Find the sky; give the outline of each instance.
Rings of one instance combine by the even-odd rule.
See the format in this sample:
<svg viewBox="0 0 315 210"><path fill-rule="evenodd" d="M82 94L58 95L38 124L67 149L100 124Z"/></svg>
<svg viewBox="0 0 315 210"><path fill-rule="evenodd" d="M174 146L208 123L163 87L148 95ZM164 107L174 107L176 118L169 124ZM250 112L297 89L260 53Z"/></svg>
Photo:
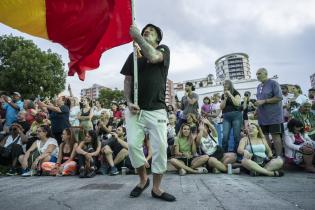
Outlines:
<svg viewBox="0 0 315 210"><path fill-rule="evenodd" d="M157 1L147 0L135 0L136 22L140 29L148 23L152 23L160 27L163 31L164 36L162 42L170 47L171 55L171 62L169 72L169 79L178 82L205 77L209 74L215 75L215 60L224 55L237 52L242 52L248 54L252 74L252 78L256 78L255 73L258 68L263 67L267 68L270 76L279 75L278 83L299 84L305 93L310 87L310 75L315 73L315 0L240 0L236 1L226 0L161 0ZM107 51L102 56L99 69L87 72L85 81L80 81L77 76L67 78L67 84L70 84L75 95L79 96L81 89L90 87L95 83L111 88L122 89L124 77L119 73L126 59L133 49L130 43ZM34 37L17 31L0 23L0 35L11 34L33 40L43 50L51 49L52 51L62 55L64 63L69 63L67 51L60 45L43 39ZM66 64L64 69L68 71Z"/></svg>

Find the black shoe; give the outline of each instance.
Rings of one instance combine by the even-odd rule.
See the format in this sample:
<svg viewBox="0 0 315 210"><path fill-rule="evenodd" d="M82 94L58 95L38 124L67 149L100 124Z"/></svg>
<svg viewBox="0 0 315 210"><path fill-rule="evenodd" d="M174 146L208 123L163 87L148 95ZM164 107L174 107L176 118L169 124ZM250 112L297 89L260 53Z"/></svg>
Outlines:
<svg viewBox="0 0 315 210"><path fill-rule="evenodd" d="M86 175L87 178L91 178L95 176L96 174L94 169L91 169L90 172L89 171Z"/></svg>
<svg viewBox="0 0 315 210"><path fill-rule="evenodd" d="M10 168L8 172L5 174L8 176L14 176L18 174L15 168Z"/></svg>
<svg viewBox="0 0 315 210"><path fill-rule="evenodd" d="M97 174L104 175L108 174L109 170L109 167L106 165L102 165L98 170L96 173Z"/></svg>
<svg viewBox="0 0 315 210"><path fill-rule="evenodd" d="M147 181L143 188L141 188L138 186L137 186L131 191L130 196L131 197L139 197L143 191L147 188L148 188L148 187L150 183L150 179L148 178L147 177Z"/></svg>
<svg viewBox="0 0 315 210"><path fill-rule="evenodd" d="M153 198L157 198L165 201L171 202L176 201L176 197L175 197L172 195L168 193L164 192L160 195L155 194L152 190L151 193L151 194Z"/></svg>
<svg viewBox="0 0 315 210"><path fill-rule="evenodd" d="M119 173L118 169L116 168L118 167L113 166L112 168L111 166L110 174L111 176L116 175L120 174Z"/></svg>
<svg viewBox="0 0 315 210"><path fill-rule="evenodd" d="M79 173L79 178L85 178L86 177L86 173L84 168L80 168Z"/></svg>

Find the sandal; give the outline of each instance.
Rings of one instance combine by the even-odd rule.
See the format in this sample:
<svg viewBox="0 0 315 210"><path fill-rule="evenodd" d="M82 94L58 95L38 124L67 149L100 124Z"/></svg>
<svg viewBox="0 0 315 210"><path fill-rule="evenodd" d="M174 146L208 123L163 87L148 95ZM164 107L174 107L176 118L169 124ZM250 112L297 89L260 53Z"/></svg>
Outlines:
<svg viewBox="0 0 315 210"><path fill-rule="evenodd" d="M172 195L168 193L164 192L160 195L158 195L152 191L151 190L151 194L153 198L155 198L170 202L176 201L176 197L175 197Z"/></svg>
<svg viewBox="0 0 315 210"><path fill-rule="evenodd" d="M148 187L150 183L150 179L148 178L146 183L143 188L142 188L138 186L137 186L131 191L130 196L130 197L135 198L135 197L139 197L143 191L147 188L148 188Z"/></svg>
<svg viewBox="0 0 315 210"><path fill-rule="evenodd" d="M284 176L284 173L281 171L273 171L274 175L272 176L276 177L280 177Z"/></svg>
<svg viewBox="0 0 315 210"><path fill-rule="evenodd" d="M207 174L208 172L208 170L204 167L199 167L195 169L198 171L198 174Z"/></svg>

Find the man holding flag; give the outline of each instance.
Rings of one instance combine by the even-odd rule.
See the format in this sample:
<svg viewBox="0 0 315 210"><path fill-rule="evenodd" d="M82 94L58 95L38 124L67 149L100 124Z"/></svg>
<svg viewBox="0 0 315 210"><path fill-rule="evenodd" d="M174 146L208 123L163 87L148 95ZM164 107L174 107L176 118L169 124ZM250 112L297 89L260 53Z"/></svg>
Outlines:
<svg viewBox="0 0 315 210"><path fill-rule="evenodd" d="M159 45L163 35L160 28L152 24L148 24L144 28L141 33L135 25L131 25L130 32L131 36L138 47L137 55L138 71L138 104L134 103L133 98L133 83L135 79L133 73L133 54L129 55L120 73L125 75L124 86L124 91L128 104L129 109L126 109L127 138L129 154L133 167L136 168L141 182L130 192L130 197L138 197L149 186L150 181L146 173L146 167L150 167L146 160L143 151L144 129L148 130L150 140L153 150L152 164L153 182L153 187L151 193L152 197L161 199L167 201L174 201L177 199L172 195L167 193L160 189L160 186L163 174L167 169L167 117L165 99L166 84L170 60L170 53L169 48L165 45Z"/></svg>

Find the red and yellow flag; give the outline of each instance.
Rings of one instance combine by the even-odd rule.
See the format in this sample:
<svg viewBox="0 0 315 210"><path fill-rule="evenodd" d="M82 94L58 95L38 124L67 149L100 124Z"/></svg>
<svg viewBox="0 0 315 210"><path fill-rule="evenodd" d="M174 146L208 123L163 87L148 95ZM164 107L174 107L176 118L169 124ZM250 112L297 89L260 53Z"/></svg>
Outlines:
<svg viewBox="0 0 315 210"><path fill-rule="evenodd" d="M129 28L132 23L131 6L131 0L0 0L0 22L11 27L26 33L53 41L61 44L68 50L70 59L68 75L73 76L76 72L83 81L85 77L85 71L94 69L99 67L99 61L102 53L107 50L120 45L130 42Z"/></svg>

